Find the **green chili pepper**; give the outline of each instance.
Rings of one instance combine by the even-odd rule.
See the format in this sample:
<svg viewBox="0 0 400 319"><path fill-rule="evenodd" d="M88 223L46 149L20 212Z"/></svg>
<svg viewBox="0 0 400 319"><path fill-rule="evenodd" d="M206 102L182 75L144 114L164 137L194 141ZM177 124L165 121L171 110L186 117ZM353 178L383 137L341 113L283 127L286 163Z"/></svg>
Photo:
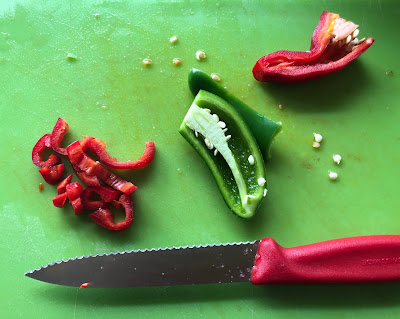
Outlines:
<svg viewBox="0 0 400 319"><path fill-rule="evenodd" d="M256 141L244 120L232 106L220 97L206 91L200 90L193 102L180 127L179 132L195 149L209 167L215 179L225 201L232 212L241 217L248 218L255 214L256 210L267 193L264 161Z"/></svg>
<svg viewBox="0 0 400 319"><path fill-rule="evenodd" d="M272 141L276 135L281 130L282 122L276 122L259 113L247 105L229 92L223 87L209 76L200 70L194 69L190 69L188 77L189 87L194 96L201 90L204 90L212 93L220 97L226 101L236 109L245 121L253 134L257 142L263 156L268 159L270 155L270 149Z"/></svg>

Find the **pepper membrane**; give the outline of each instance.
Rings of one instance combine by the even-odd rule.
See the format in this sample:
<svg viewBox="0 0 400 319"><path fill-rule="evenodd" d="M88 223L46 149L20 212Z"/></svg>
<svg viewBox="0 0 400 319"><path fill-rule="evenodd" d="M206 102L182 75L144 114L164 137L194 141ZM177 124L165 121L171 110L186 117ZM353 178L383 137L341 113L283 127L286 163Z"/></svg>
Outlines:
<svg viewBox="0 0 400 319"><path fill-rule="evenodd" d="M374 43L374 39L370 37L359 40L357 36L359 33L358 26L351 21L347 21L336 14L324 11L321 16L318 24L313 33L310 50L306 52L292 51L278 51L264 56L257 61L253 69L253 75L256 80L266 82L289 83L295 83L302 82L321 77L338 71L342 69L368 49Z"/></svg>

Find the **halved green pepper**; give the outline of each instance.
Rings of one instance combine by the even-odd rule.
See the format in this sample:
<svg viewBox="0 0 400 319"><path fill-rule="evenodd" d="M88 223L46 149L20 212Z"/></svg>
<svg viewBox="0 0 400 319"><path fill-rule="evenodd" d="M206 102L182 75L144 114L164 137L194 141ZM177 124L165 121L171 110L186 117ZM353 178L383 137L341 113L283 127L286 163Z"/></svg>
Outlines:
<svg viewBox="0 0 400 319"><path fill-rule="evenodd" d="M226 101L237 110L245 121L256 140L259 146L262 155L267 159L269 158L271 144L277 133L281 130L282 124L281 122L276 122L259 113L247 105L228 91L222 86L205 73L197 69L190 69L188 77L188 83L191 91L195 96L200 90L204 90L214 94L220 97Z"/></svg>
<svg viewBox="0 0 400 319"><path fill-rule="evenodd" d="M209 92L200 90L194 100L179 129L180 134L191 144L206 163L211 171L226 203L233 213L243 218L248 218L253 216L261 202L267 193L264 161L256 141L243 118L230 104L223 99Z"/></svg>

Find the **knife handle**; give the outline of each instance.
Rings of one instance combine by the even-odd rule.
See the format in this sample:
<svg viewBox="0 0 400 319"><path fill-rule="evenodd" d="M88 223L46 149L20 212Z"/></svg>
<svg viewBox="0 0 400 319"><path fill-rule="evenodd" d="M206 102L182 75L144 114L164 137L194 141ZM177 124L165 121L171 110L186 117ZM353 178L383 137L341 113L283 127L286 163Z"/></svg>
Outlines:
<svg viewBox="0 0 400 319"><path fill-rule="evenodd" d="M362 283L383 282L400 280L400 235L375 235L371 236L352 237L326 241L292 248L280 247L272 238L266 238L261 241L256 255L251 277L251 282L256 285L269 284L289 284L304 283L317 284L322 283L326 284L333 283Z"/></svg>

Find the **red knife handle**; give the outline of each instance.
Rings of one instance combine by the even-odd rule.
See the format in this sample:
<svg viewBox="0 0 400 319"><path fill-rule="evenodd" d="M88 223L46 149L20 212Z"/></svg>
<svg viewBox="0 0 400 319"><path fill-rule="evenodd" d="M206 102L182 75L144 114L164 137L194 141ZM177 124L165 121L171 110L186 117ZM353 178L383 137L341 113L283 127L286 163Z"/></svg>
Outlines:
<svg viewBox="0 0 400 319"><path fill-rule="evenodd" d="M281 247L271 238L266 238L261 241L256 255L251 277L251 282L256 285L269 284L285 284L308 283L312 284L325 283L356 283L383 282L400 280L400 235L375 235L373 236L365 236L344 238L290 248Z"/></svg>

